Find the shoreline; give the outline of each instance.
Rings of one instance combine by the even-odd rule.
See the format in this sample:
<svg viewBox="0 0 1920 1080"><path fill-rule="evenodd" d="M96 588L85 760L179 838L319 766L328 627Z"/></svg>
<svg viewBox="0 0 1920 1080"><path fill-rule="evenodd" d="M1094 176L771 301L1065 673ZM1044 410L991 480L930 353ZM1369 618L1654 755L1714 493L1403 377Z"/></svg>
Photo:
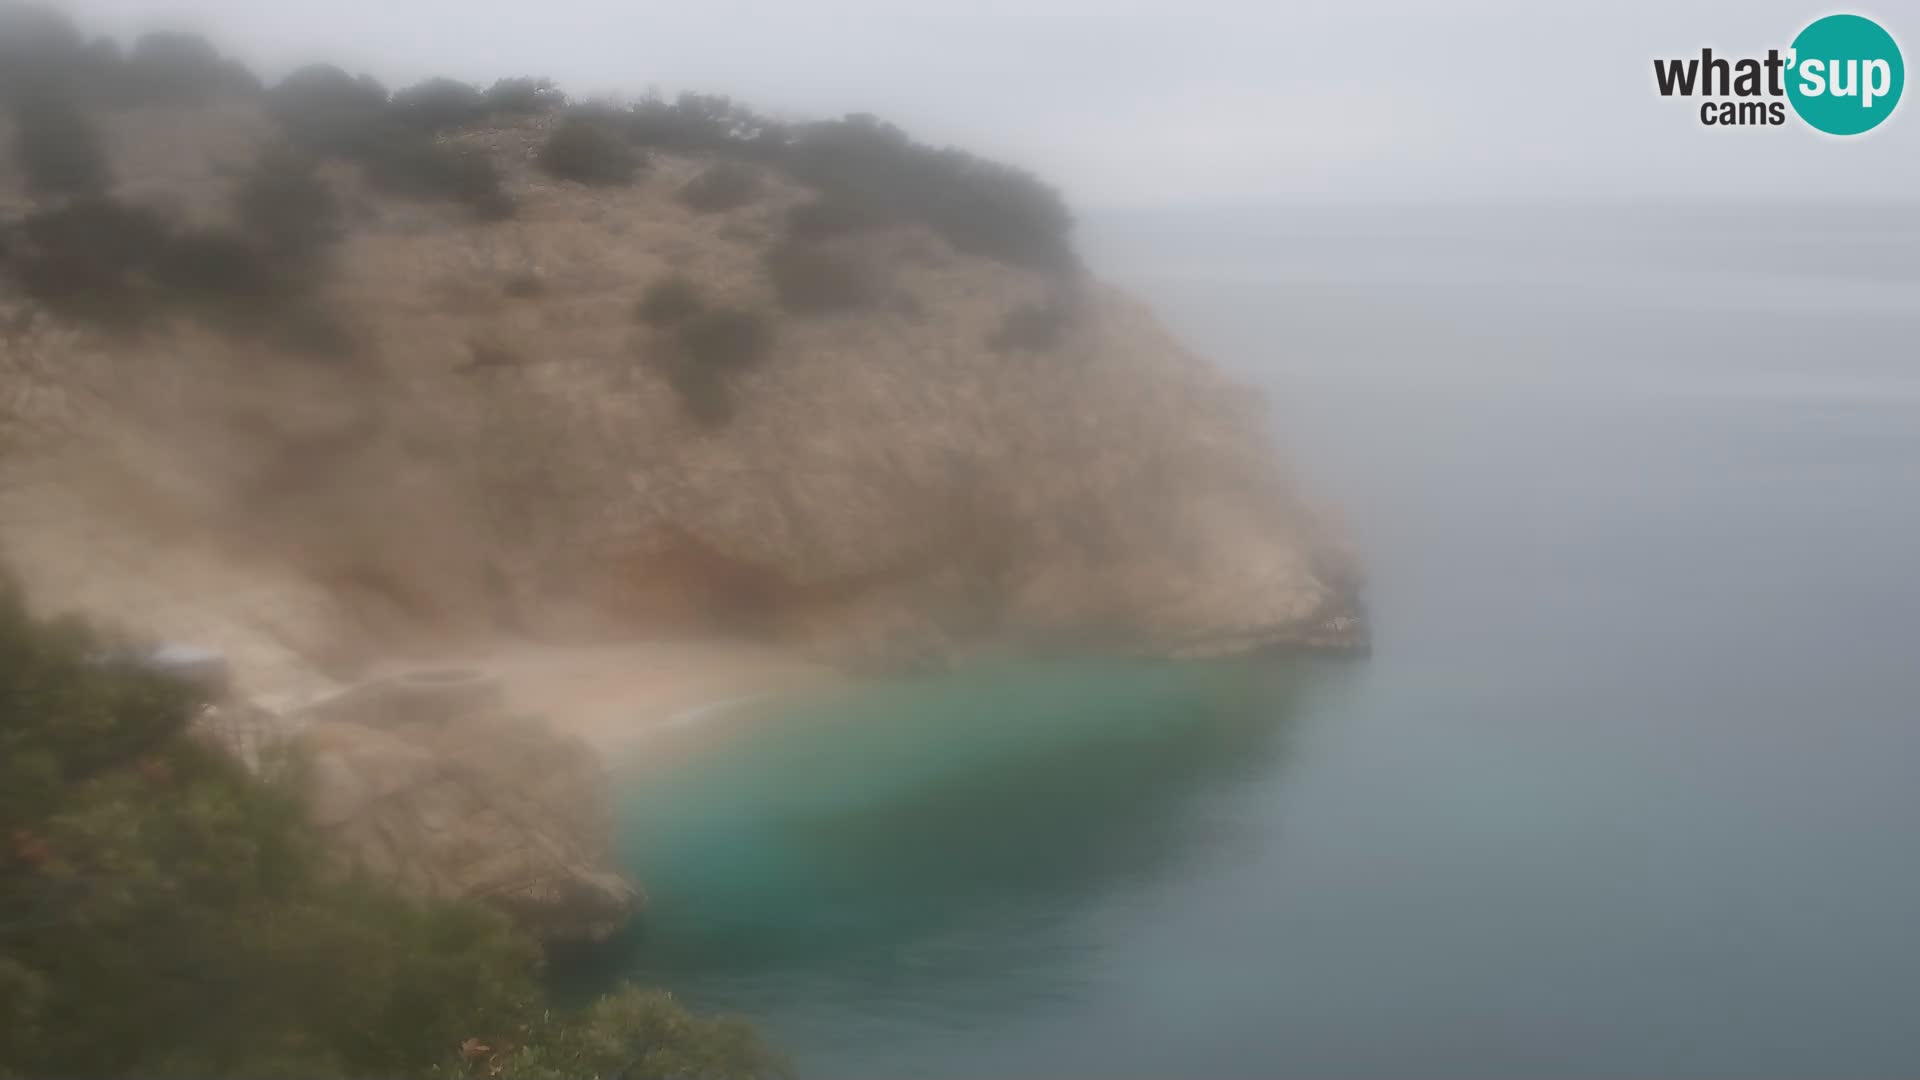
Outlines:
<svg viewBox="0 0 1920 1080"><path fill-rule="evenodd" d="M510 713L540 716L557 732L582 738L609 765L626 759L646 746L708 728L707 722L735 708L765 700L845 684L846 676L825 666L781 650L739 642L654 640L586 647L516 646L473 657L473 664L498 679Z"/></svg>

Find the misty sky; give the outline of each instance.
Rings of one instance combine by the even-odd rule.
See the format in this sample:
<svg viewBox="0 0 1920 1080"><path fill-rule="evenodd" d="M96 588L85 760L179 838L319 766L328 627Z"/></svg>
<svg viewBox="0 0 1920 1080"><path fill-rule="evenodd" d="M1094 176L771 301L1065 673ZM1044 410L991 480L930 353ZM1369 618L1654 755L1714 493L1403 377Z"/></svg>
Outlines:
<svg viewBox="0 0 1920 1080"><path fill-rule="evenodd" d="M199 28L270 77L310 60L335 60L397 85L438 73L483 83L503 74L550 74L574 94L694 89L734 94L767 111L809 118L870 110L933 142L949 142L1025 165L1059 185L1080 208L1321 200L1676 198L1909 199L1920 187L1920 92L1874 134L1840 141L1801 127L1703 128L1694 102L1657 97L1651 59L1696 54L1704 44L1733 55L1763 55L1830 8L1784 0L1575 2L1345 3L1170 5L724 4L687 0L656 6L609 0L307 0L70 0L64 5L91 28L123 35L157 26ZM1920 61L1920 6L1847 8L1879 19Z"/></svg>

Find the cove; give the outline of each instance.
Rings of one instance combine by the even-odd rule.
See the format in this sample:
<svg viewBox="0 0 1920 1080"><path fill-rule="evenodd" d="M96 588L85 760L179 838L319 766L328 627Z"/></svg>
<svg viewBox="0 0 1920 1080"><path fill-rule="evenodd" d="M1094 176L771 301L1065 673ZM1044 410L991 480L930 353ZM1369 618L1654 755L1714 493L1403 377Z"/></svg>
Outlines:
<svg viewBox="0 0 1920 1080"><path fill-rule="evenodd" d="M823 1074L889 1067L868 1038L892 1028L890 1042L919 1047L929 1035L994 1030L1045 1004L1071 1005L1086 974L1080 922L1103 904L1177 874L1185 863L1219 854L1220 836L1208 836L1208 805L1283 761L1295 693L1310 671L1299 664L1178 665L1154 662L1011 662L946 676L867 685L822 700L746 707L708 722L729 728L695 752L629 763L616 782L622 862L650 891L651 910L637 933L561 977L581 993L622 977L667 986L698 1005L746 1012L796 1055L803 1070Z"/></svg>

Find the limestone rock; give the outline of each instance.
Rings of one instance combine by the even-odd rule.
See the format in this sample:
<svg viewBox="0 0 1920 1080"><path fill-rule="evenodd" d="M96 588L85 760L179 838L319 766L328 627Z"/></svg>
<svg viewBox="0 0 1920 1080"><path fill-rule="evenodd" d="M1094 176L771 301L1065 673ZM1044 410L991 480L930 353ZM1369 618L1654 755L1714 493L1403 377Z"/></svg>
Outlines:
<svg viewBox="0 0 1920 1080"><path fill-rule="evenodd" d="M1358 571L1335 526L1275 457L1259 397L1180 348L1142 305L1082 274L1048 275L957 251L931 231L906 223L838 241L885 270L891 302L864 310L801 316L780 308L763 260L807 189L772 175L756 203L722 214L696 214L673 195L704 163L662 152L646 184L596 189L552 180L530 164L546 120L451 136L494 155L521 210L512 222L478 223L458 207L390 199L347 170L330 176L357 213L324 300L361 331L369 353L352 363L314 364L185 319L125 341L0 301L0 479L0 544L38 606L102 616L154 635L204 642L228 655L239 693L281 695L359 679L385 657L446 655L445 644L520 636L554 643L726 632L799 647L854 668L927 666L977 648L1044 638L1171 655L1366 644ZM681 348L675 334L634 320L635 299L668 273L688 277L709 300L764 315L774 342L764 362L728 377L733 419L716 429L692 417L667 376ZM114 128L115 167L146 199L217 215L222 180L195 163L243 156L259 118L152 111L135 135ZM995 345L1009 315L1038 304L1063 312L1058 338L1039 349ZM475 366L474 342L511 361Z"/></svg>
<svg viewBox="0 0 1920 1080"><path fill-rule="evenodd" d="M421 895L478 899L505 911L536 937L549 943L602 941L625 925L643 905L640 892L611 869L612 821L603 766L585 743L559 735L537 720L513 718L472 703L487 696L473 689L485 680L459 681L439 672L440 691L429 695L403 678L376 684L320 707L294 740L307 769L306 792L310 817L341 864L383 878Z"/></svg>

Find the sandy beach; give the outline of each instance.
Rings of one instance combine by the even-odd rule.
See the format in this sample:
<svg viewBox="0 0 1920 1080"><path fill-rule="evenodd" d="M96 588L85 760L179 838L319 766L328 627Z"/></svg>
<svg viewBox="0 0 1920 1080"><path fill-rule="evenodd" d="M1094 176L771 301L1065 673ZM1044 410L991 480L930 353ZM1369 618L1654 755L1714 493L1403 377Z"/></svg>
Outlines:
<svg viewBox="0 0 1920 1080"><path fill-rule="evenodd" d="M471 665L498 676L511 712L544 716L556 729L583 738L608 758L623 755L644 741L683 736L701 720L736 704L828 688L841 680L832 670L781 651L737 642L660 640L585 647L514 646L475 659Z"/></svg>

